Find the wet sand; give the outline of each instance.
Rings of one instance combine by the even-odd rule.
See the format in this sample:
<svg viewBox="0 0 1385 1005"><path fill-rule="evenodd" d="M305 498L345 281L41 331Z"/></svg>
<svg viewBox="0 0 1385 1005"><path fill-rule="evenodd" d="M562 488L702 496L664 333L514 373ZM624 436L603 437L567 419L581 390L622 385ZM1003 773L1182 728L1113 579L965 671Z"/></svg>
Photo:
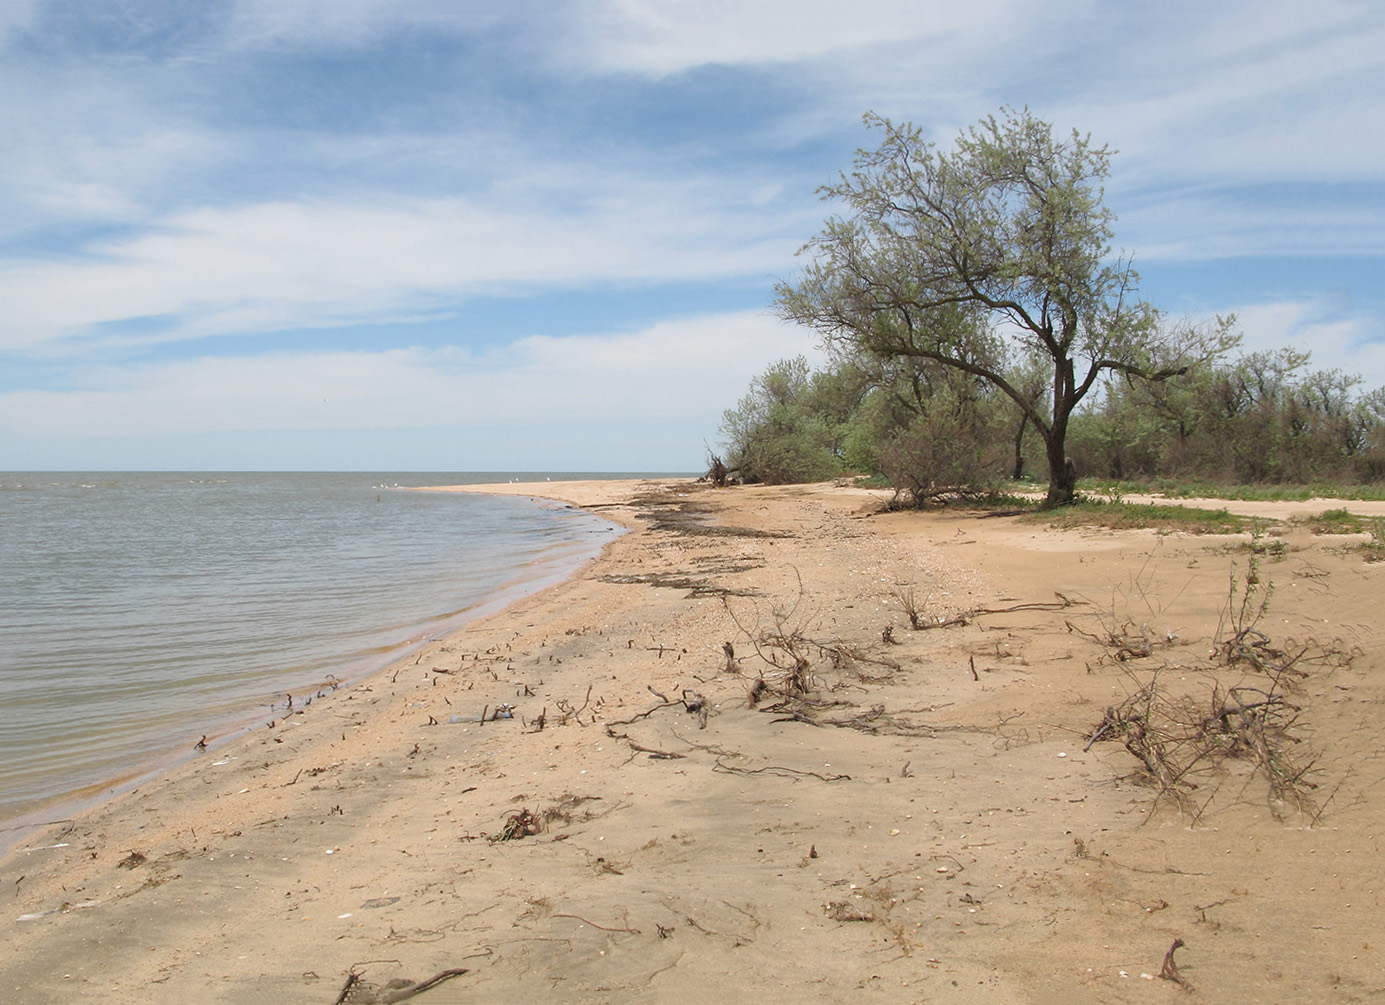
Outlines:
<svg viewBox="0 0 1385 1005"><path fill-rule="evenodd" d="M1248 567L1247 538L1056 530L1010 517L880 512L878 494L836 486L714 489L676 481L484 486L587 506L633 529L570 581L519 602L357 686L341 689L75 819L30 831L0 866L0 997L9 1002L336 1002L352 972L361 976L346 1001L390 1000L389 983L467 970L418 994L417 1001L709 1002L750 993L762 1001L1265 1002L1370 1001L1385 998L1382 831L1385 827L1385 671L1378 618L1382 571L1353 548L1360 538L1318 537L1288 524L1257 573L1274 591L1257 628L1277 651L1312 653L1276 679L1213 654L1227 629L1228 597ZM1205 758L1163 794L1119 735L1087 744L1104 717L1150 682L1211 712L1230 686L1278 696L1296 717L1272 766L1307 773L1273 791L1252 750ZM1158 976L1174 939L1179 982ZM911 628L904 606L911 595L922 627Z"/></svg>

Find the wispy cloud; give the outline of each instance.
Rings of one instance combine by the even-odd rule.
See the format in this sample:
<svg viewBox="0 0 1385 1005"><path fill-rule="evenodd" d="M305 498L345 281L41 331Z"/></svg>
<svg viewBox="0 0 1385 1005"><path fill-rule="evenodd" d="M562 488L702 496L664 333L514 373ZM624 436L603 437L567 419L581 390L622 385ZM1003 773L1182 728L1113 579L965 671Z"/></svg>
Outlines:
<svg viewBox="0 0 1385 1005"><path fill-rule="evenodd" d="M920 4L914 0L878 0L849 6L822 0L600 0L571 8L582 55L595 69L667 75L710 64L753 64L798 62L834 53L913 42L921 38L945 38L957 33L997 28L1025 5L1014 0L984 0L966 5L943 3Z"/></svg>
<svg viewBox="0 0 1385 1005"><path fill-rule="evenodd" d="M124 240L93 244L78 260L14 263L0 272L0 302L7 317L3 338L10 348L35 348L64 338L112 338L100 326L139 319L167 319L155 332L131 340L179 340L203 336L358 323L451 309L467 297L591 283L766 276L787 267L798 241L786 235L785 221L737 210L755 204L756 192L744 193L740 202L688 186L634 181L584 193L562 209L490 199L396 200L376 206L301 203L265 204L198 210L161 221L159 227Z"/></svg>
<svg viewBox="0 0 1385 1005"><path fill-rule="evenodd" d="M1243 351L1273 351L1288 345L1311 352L1310 368L1316 370L1336 369L1348 374L1362 376L1369 388L1385 386L1385 338L1372 334L1362 319L1344 316L1339 298L1323 297L1305 301L1283 301L1243 305L1235 310L1244 337Z"/></svg>
<svg viewBox="0 0 1385 1005"><path fill-rule="evenodd" d="M828 212L812 193L873 139L859 124L865 108L917 122L940 142L1005 103L1025 106L1120 149L1107 197L1121 218L1116 240L1141 262L1197 271L1196 310L1236 309L1273 337L1334 346L1331 364L1385 376L1374 341L1385 336L1385 302L1364 263L1385 253L1385 12L1356 0L1204 3L1174 0L1157 8L1079 0L988 0L970 5L910 0L742 0L216 0L202 5L170 0L0 0L0 126L9 141L0 168L0 358L6 363L3 428L75 438L82 423L167 445L186 427L232 436L287 428L334 435L338 402L383 435L406 419L461 430L476 418L455 401L485 401L518 428L531 420L582 424L626 450L644 433L618 430L609 402L668 417L700 444L757 369L796 342L773 325L732 344L684 337L685 303L664 313L671 328L649 324L659 289L737 290L708 311L770 300L773 281L794 271L793 253ZM1333 255L1355 263L1344 280L1352 303L1333 314L1284 307L1317 303L1311 283L1289 295L1228 281L1251 258L1321 264ZM603 380L601 366L667 341L633 385L666 389L647 398ZM533 303L500 333L476 320L478 302ZM601 300L599 336L563 318L565 297ZM477 373L519 375L501 403ZM582 382L543 378L567 368L585 375ZM705 374L697 352L718 352Z"/></svg>
<svg viewBox="0 0 1385 1005"><path fill-rule="evenodd" d="M474 353L460 347L280 353L85 367L63 391L18 390L0 395L0 427L22 430L26 439L74 444L66 465L83 467L144 437L176 435L193 443L206 434L373 430L395 431L374 457L360 456L363 466L390 467L389 453L406 447L416 431L449 430L428 440L471 443L473 464L494 468L514 467L516 456L599 456L601 440L620 430L659 430L657 467L688 470L701 464L704 438L713 439L722 412L743 394L750 378L775 359L797 354L817 355L810 335L757 311L665 321L637 331L564 337L532 336L490 351ZM274 460L278 466L312 466L313 459L287 454ZM485 434L482 448L468 438Z"/></svg>

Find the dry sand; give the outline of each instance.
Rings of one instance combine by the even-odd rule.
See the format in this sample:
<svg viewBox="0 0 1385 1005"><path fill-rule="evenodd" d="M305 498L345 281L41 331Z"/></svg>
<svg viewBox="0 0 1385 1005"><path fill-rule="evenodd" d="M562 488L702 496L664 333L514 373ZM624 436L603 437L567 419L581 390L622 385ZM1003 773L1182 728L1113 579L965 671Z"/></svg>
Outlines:
<svg viewBox="0 0 1385 1005"><path fill-rule="evenodd" d="M1383 566L1368 564L1349 538L1320 538L1290 527L1258 573L1275 591L1259 628L1279 650L1300 643L1352 658L1300 662L1304 677L1215 668L1219 618L1249 559L1245 539L1099 531L1061 532L1010 517L878 512L876 495L833 486L732 489L643 482L489 486L589 506L634 528L571 581L516 604L363 684L339 691L70 822L33 830L0 866L0 999L6 1002L333 1003L354 970L362 978L346 1001L402 1000L388 985L466 968L416 1001L719 1002L747 994L765 1002L1303 1002L1384 1000L1385 676L1379 615ZM1299 708L1293 741L1268 752L1281 773L1315 764L1300 782L1303 801L1270 791L1254 754L1198 762L1182 799L1160 794L1119 738L1086 744L1108 708L1136 692L1156 673L1171 696L1187 692L1210 715L1213 681L1259 689ZM913 631L899 599L911 591L927 623L959 623ZM1121 660L1111 634L1154 644L1150 655ZM1183 985L1157 975L1174 939ZM794 649L807 694L789 701ZM482 712L509 705L515 717L479 723Z"/></svg>

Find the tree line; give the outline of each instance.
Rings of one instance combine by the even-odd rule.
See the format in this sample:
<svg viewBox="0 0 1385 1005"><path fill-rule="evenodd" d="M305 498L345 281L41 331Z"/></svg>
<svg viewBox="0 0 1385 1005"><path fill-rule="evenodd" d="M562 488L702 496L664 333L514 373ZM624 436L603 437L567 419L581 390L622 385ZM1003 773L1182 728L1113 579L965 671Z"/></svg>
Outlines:
<svg viewBox="0 0 1385 1005"><path fill-rule="evenodd" d="M1309 355L1289 350L1228 358L1240 343L1234 316L1200 324L1173 320L1139 295L1139 277L1128 258L1112 251L1114 213L1103 204L1112 151L1075 131L1064 137L1028 111L1007 109L963 131L946 151L926 140L920 128L867 114L866 126L884 133L879 148L857 150L853 170L820 192L840 209L800 251L807 261L799 277L775 288L779 316L817 331L831 363L814 372L803 359L779 361L754 380L748 395L724 416L725 467L747 481L822 480L848 471L882 475L916 502L946 493L983 491L1002 477L1039 473L1047 482L1046 506L1072 502L1078 473L1105 478L1172 477L1243 481L1375 480L1384 468L1385 390L1362 393L1359 377L1309 368Z"/></svg>
<svg viewBox="0 0 1385 1005"><path fill-rule="evenodd" d="M911 365L907 360L840 359L814 371L802 357L777 362L752 381L748 394L724 415L721 431L726 468L744 481L775 483L825 480L847 474L878 475L915 503L949 495L985 494L1006 480L1046 476L1047 452L1025 413L984 381L948 368ZM1366 392L1359 378L1334 369L1312 369L1309 354L1286 349L1202 362L1175 378L1157 382L1107 379L1071 418L1065 449L1076 472L1095 479L1257 484L1368 483L1385 479L1385 387ZM1035 370L1027 387L1041 394L1043 374Z"/></svg>

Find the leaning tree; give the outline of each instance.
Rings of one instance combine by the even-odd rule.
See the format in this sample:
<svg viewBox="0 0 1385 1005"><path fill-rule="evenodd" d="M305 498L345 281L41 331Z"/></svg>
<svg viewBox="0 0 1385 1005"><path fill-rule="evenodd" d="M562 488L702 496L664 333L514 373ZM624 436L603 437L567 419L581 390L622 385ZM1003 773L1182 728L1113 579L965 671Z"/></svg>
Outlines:
<svg viewBox="0 0 1385 1005"><path fill-rule="evenodd" d="M820 190L825 200L842 202L850 214L832 216L801 252L809 259L798 281L778 285L776 307L780 315L821 332L830 349L889 359L932 360L990 382L1012 400L1044 440L1049 472L1047 507L1073 500L1076 474L1064 451L1070 416L1104 372L1132 379L1161 380L1183 373L1196 361L1217 356L1236 344L1231 316L1210 325L1168 324L1157 309L1137 297L1138 277L1127 258L1111 254L1113 213L1102 204L1112 151L1077 133L1056 138L1051 124L1009 108L964 131L948 151L926 141L920 128L868 114L866 124L885 133L879 149L857 151L854 171ZM1051 377L1051 392L1035 396L1016 375L1037 358Z"/></svg>

